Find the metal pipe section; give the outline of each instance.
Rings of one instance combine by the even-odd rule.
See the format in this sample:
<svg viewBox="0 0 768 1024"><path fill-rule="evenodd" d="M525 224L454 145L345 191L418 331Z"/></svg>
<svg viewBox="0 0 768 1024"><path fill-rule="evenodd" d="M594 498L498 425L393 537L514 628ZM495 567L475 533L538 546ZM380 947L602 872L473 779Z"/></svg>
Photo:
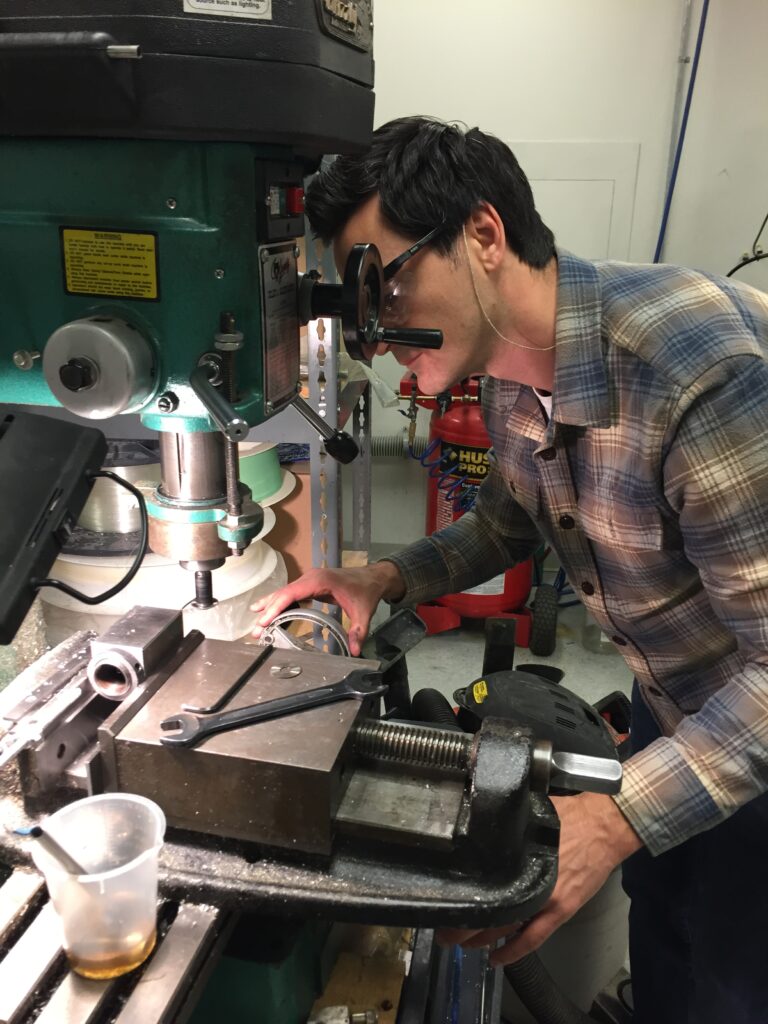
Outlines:
<svg viewBox="0 0 768 1024"><path fill-rule="evenodd" d="M678 69L677 73L667 161L666 184L667 189L671 180L674 166L684 97L685 80L688 74L688 66L691 62L690 53L690 34L692 15L692 0L686 0L682 22L678 60Z"/></svg>
<svg viewBox="0 0 768 1024"><path fill-rule="evenodd" d="M227 492L224 445L224 438L217 432L202 432L186 433L164 432L160 434L161 493L167 498L183 501L193 501L204 500L214 502L224 500Z"/></svg>

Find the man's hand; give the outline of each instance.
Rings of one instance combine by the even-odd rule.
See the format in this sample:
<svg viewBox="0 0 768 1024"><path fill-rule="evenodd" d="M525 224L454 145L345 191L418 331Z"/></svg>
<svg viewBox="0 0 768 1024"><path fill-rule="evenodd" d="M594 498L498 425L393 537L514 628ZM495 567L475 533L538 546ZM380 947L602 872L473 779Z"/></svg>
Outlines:
<svg viewBox="0 0 768 1024"><path fill-rule="evenodd" d="M439 932L437 940L446 945L457 943L466 947L494 946L498 940L510 936L510 940L491 953L491 963L496 966L514 962L535 950L599 890L615 867L643 845L610 796L585 793L576 796L552 798L561 823L558 878L552 895L541 911L527 922L479 931L444 929Z"/></svg>
<svg viewBox="0 0 768 1024"><path fill-rule="evenodd" d="M256 637L282 611L294 602L311 598L338 604L350 619L349 640L351 653L358 656L369 628L371 618L380 600L384 599L394 601L401 599L405 592L405 584L399 570L393 562L383 561L369 566L344 569L312 569L297 580L259 600L251 606L251 610L258 613L254 631Z"/></svg>

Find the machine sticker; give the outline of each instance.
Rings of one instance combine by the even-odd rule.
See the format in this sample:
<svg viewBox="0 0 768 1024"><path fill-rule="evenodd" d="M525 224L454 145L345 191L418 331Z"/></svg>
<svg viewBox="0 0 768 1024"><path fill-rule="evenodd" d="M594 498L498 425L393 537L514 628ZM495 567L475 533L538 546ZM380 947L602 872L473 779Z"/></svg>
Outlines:
<svg viewBox="0 0 768 1024"><path fill-rule="evenodd" d="M482 704L488 695L488 688L485 680L480 680L473 684L472 691L476 704Z"/></svg>
<svg viewBox="0 0 768 1024"><path fill-rule="evenodd" d="M276 411L295 396L300 373L299 326L297 307L297 264L293 241L260 247L259 251L262 322L264 382L264 399L269 405L267 411Z"/></svg>
<svg viewBox="0 0 768 1024"><path fill-rule="evenodd" d="M325 32L355 48L370 52L372 48L373 21L372 12L372 0L316 0L321 26Z"/></svg>
<svg viewBox="0 0 768 1024"><path fill-rule="evenodd" d="M436 529L441 529L458 519L472 502L473 497L489 470L489 456L487 447L466 445L444 439L441 443L440 476L440 484L437 491L436 514Z"/></svg>
<svg viewBox="0 0 768 1024"><path fill-rule="evenodd" d="M98 230L63 227L60 229L66 293L71 294L156 301L159 297L157 259L157 236L153 233L126 232L115 230Z"/></svg>
<svg viewBox="0 0 768 1024"><path fill-rule="evenodd" d="M183 0L183 8L185 12L211 15L264 20L272 20L272 0Z"/></svg>
<svg viewBox="0 0 768 1024"><path fill-rule="evenodd" d="M465 594L472 594L480 596L496 596L504 594L506 577L504 572L492 579L472 588L462 591Z"/></svg>

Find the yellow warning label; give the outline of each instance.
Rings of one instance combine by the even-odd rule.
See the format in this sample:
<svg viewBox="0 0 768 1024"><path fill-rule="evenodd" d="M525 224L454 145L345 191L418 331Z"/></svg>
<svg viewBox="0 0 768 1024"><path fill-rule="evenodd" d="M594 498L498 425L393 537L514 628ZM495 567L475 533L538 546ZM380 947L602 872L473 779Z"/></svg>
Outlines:
<svg viewBox="0 0 768 1024"><path fill-rule="evenodd" d="M480 680L473 684L473 694L476 704L482 704L488 695L488 688L485 680Z"/></svg>
<svg viewBox="0 0 768 1024"><path fill-rule="evenodd" d="M62 228L61 233L66 289L68 293L133 299L154 300L158 298L157 250L156 234L72 228Z"/></svg>

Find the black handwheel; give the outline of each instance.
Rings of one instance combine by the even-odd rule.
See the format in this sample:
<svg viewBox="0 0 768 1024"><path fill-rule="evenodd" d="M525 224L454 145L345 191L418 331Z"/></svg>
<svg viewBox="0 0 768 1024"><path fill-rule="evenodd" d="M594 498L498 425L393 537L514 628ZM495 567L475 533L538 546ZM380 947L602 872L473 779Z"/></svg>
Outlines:
<svg viewBox="0 0 768 1024"><path fill-rule="evenodd" d="M551 584L541 584L537 587L535 598L532 605L532 620L529 644L529 649L533 655L545 657L551 655L555 649L559 598L557 591Z"/></svg>

